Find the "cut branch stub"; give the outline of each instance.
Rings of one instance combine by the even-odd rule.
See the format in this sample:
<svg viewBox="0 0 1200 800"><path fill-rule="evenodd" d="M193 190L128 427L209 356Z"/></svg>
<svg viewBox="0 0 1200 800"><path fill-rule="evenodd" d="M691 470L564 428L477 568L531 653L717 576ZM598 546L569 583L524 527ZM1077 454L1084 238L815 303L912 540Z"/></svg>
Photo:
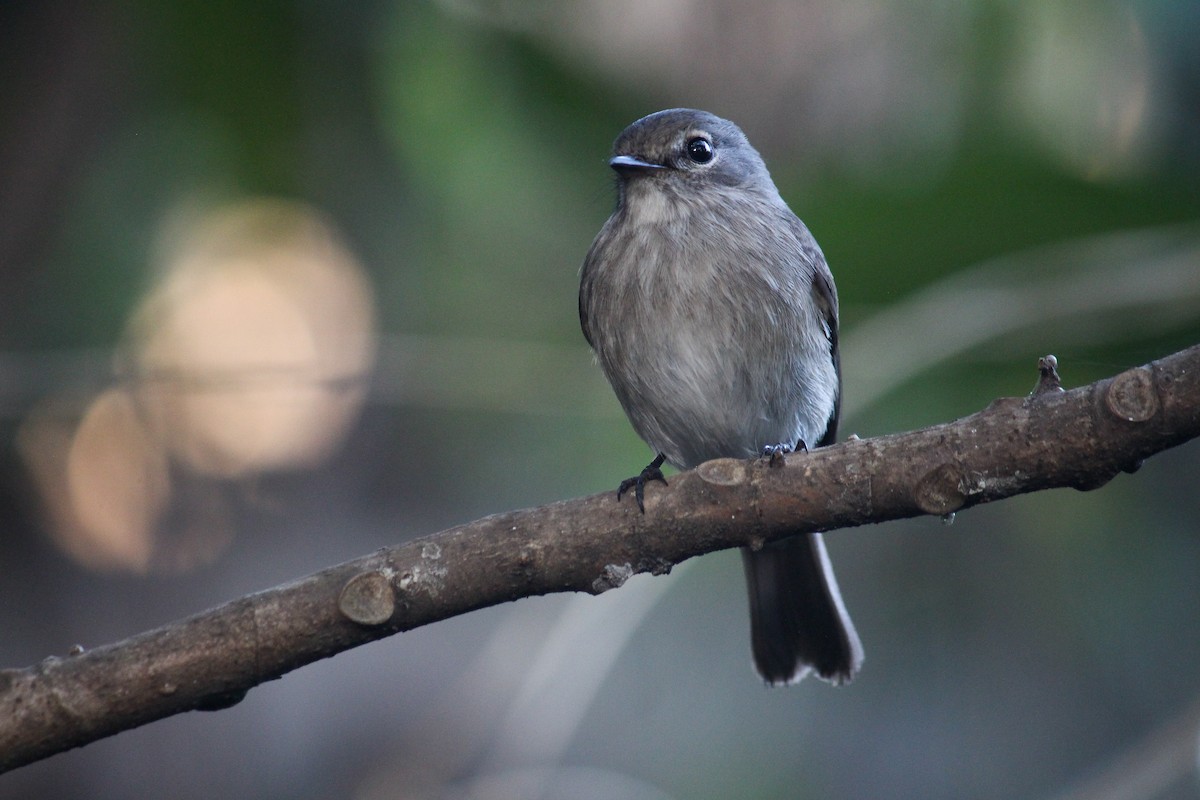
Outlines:
<svg viewBox="0 0 1200 800"><path fill-rule="evenodd" d="M1142 366L1122 373L1112 379L1105 393L1106 408L1116 417L1127 422L1144 422L1150 420L1160 410L1160 404L1150 371Z"/></svg>
<svg viewBox="0 0 1200 800"><path fill-rule="evenodd" d="M395 594L388 576L381 569L356 574L344 586L339 596L338 603L339 610L351 621L367 626L377 626L388 622L394 613L395 605Z"/></svg>

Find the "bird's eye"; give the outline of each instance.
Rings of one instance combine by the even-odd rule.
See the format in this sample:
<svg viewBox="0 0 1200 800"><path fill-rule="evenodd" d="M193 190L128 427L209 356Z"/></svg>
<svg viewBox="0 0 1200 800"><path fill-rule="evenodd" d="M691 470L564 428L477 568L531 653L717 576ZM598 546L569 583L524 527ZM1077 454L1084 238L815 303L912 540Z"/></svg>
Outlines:
<svg viewBox="0 0 1200 800"><path fill-rule="evenodd" d="M714 156L714 149L712 143L707 139L700 137L694 137L686 143L685 151L689 159L695 163L700 164L705 164L711 161Z"/></svg>

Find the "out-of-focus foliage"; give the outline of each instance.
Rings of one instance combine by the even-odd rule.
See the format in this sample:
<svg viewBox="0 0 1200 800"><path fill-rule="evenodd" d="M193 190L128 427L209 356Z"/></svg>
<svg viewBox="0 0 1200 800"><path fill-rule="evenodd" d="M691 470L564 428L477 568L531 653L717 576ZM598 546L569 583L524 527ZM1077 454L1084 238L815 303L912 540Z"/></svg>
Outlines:
<svg viewBox="0 0 1200 800"><path fill-rule="evenodd" d="M1184 2L891 2L656 0L370 2L134 2L116 4L6 3L0 15L0 428L6 445L0 475L0 665L26 665L76 644L95 646L375 548L488 513L611 488L649 459L591 361L576 323L577 266L613 203L607 147L629 121L665 106L700 106L738 121L761 150L784 196L817 236L835 272L842 301L847 433L877 434L950 419L1033 387L1038 356L1054 352L1067 385L1081 384L1200 341L1200 5ZM172 718L0 778L0 798L169 796L415 798L1097 797L1195 797L1200 655L1200 453L1192 444L1094 492L1041 494L962 514L949 526L932 519L830 534L830 549L868 656L853 686L764 690L751 673L740 572L729 553L600 596L532 599L419 630L290 674L223 713Z"/></svg>

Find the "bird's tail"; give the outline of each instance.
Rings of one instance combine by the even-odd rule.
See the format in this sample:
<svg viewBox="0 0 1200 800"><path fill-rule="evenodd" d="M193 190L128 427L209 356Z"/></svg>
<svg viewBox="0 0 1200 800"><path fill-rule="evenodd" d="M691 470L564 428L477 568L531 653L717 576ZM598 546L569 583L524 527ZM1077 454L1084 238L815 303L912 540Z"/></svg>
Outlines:
<svg viewBox="0 0 1200 800"><path fill-rule="evenodd" d="M784 685L796 682L813 670L820 678L836 684L850 682L859 668L863 658L861 643L843 604L821 534L812 532L769 543L757 552L743 547L743 559L749 591L752 647L756 668L765 681L773 685Z"/></svg>

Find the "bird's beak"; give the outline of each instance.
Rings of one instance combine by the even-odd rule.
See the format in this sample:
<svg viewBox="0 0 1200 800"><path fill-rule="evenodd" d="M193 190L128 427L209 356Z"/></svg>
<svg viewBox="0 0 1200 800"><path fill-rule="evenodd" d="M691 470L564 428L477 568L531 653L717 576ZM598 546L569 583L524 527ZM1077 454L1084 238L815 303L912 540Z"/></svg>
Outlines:
<svg viewBox="0 0 1200 800"><path fill-rule="evenodd" d="M623 155L619 155L612 158L608 164L619 173L644 171L662 169L663 165L656 164L631 156Z"/></svg>

